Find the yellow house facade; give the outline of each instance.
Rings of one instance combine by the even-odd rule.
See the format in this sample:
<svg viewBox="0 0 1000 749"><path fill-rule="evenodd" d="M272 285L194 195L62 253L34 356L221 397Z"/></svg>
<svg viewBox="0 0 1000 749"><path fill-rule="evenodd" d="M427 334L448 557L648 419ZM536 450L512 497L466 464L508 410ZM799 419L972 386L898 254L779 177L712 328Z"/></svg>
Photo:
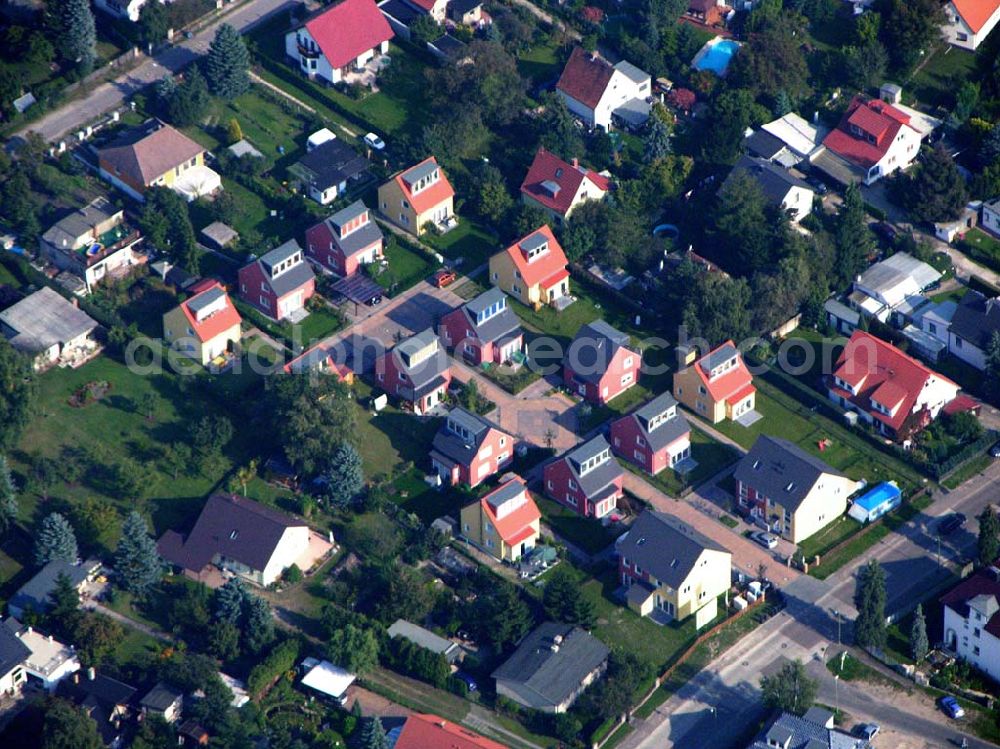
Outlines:
<svg viewBox="0 0 1000 749"><path fill-rule="evenodd" d="M733 341L728 341L673 375L673 394L676 400L712 423L717 423L726 419L735 420L754 410L756 391L752 381L752 377Z"/></svg>
<svg viewBox="0 0 1000 749"><path fill-rule="evenodd" d="M435 225L443 231L453 227L456 221L454 213L454 191L435 158L431 157L416 165L395 175L378 189L378 207L381 214L397 226L418 236L423 234L428 223Z"/></svg>
<svg viewBox="0 0 1000 749"><path fill-rule="evenodd" d="M546 305L558 306L570 300L570 275L567 268L568 262L564 252L548 225L544 225L489 259L490 282L525 305L537 308Z"/></svg>
<svg viewBox="0 0 1000 749"><path fill-rule="evenodd" d="M484 497L464 507L460 512L461 535L473 545L501 561L516 562L535 546L540 532L540 512L522 479L515 477Z"/></svg>
<svg viewBox="0 0 1000 749"><path fill-rule="evenodd" d="M214 360L235 351L241 338L241 318L222 286L218 282L202 283L193 287L194 295L163 315L164 339L171 349L206 366Z"/></svg>

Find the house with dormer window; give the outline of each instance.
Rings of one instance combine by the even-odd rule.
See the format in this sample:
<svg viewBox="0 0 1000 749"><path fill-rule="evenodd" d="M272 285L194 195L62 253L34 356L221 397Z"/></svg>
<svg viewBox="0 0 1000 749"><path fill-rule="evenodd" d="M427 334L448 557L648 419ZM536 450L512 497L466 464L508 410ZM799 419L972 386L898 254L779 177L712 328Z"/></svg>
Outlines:
<svg viewBox="0 0 1000 749"><path fill-rule="evenodd" d="M507 296L499 288L493 287L442 317L438 330L442 342L458 356L473 366L485 363L501 364L511 362L514 357L523 351L523 333L518 316L507 304Z"/></svg>
<svg viewBox="0 0 1000 749"><path fill-rule="evenodd" d="M543 479L546 495L552 499L586 517L602 518L616 509L618 500L623 496L624 471L612 454L610 446L603 435L599 435L574 448L563 456L545 466L543 473Z"/></svg>
<svg viewBox="0 0 1000 749"><path fill-rule="evenodd" d="M604 405L638 383L643 355L631 346L629 336L615 329L602 320L597 320L582 326L567 350L563 363L563 379L566 386L589 402L599 405Z"/></svg>
<svg viewBox="0 0 1000 749"><path fill-rule="evenodd" d="M558 225L569 218L576 206L587 200L603 200L610 188L609 178L580 165L577 159L568 162L540 147L521 186L522 203L542 209Z"/></svg>
<svg viewBox="0 0 1000 749"><path fill-rule="evenodd" d="M444 173L433 156L397 174L378 188L379 211L392 223L418 236L422 235L427 224L432 224L442 231L447 231L457 225L453 204L455 192Z"/></svg>
<svg viewBox="0 0 1000 749"><path fill-rule="evenodd" d="M550 305L560 310L572 303L573 299L570 295L568 261L562 248L548 225L544 225L490 258L489 269L491 283L526 305L537 309L545 305Z"/></svg>
<svg viewBox="0 0 1000 749"><path fill-rule="evenodd" d="M612 422L610 443L615 454L635 464L651 475L656 475L668 467L673 468L691 457L690 427L684 415L679 411L677 401L668 391L653 399L631 413Z"/></svg>
<svg viewBox="0 0 1000 749"><path fill-rule="evenodd" d="M753 384L752 377L733 341L728 341L706 354L689 366L675 373L673 380L673 394L677 401L714 424L727 419L736 420L754 410L756 389Z"/></svg>
<svg viewBox="0 0 1000 749"><path fill-rule="evenodd" d="M445 422L434 436L430 457L434 471L445 484L453 486L461 484L474 488L512 463L516 439L493 422L460 407L455 407L448 415Z"/></svg>
<svg viewBox="0 0 1000 749"><path fill-rule="evenodd" d="M191 296L176 307L163 315L164 341L174 350L207 366L212 361L226 356L235 351L241 338L241 318L221 283L212 279L205 279L191 286L188 292Z"/></svg>
<svg viewBox="0 0 1000 749"><path fill-rule="evenodd" d="M760 436L738 465L734 475L737 487L738 507L743 514L793 543L798 544L841 516L846 511L848 498L862 485L793 443L780 438Z"/></svg>
<svg viewBox="0 0 1000 749"><path fill-rule="evenodd" d="M306 254L312 260L342 278L354 275L365 265L380 261L384 256L384 241L383 234L364 203L359 200L335 213L306 231Z"/></svg>
<svg viewBox="0 0 1000 749"><path fill-rule="evenodd" d="M943 613L944 648L996 680L1000 680L1000 569L995 564L982 568L967 577L940 598Z"/></svg>
<svg viewBox="0 0 1000 749"><path fill-rule="evenodd" d="M238 274L239 296L269 318L278 321L288 320L299 321L307 315L305 305L315 292L315 278L312 268L305 259L303 251L296 240L291 239L240 269Z"/></svg>
<svg viewBox="0 0 1000 749"><path fill-rule="evenodd" d="M873 427L885 437L898 441L905 440L928 425L944 407L958 396L960 386L905 354L894 346L864 331L856 330L838 358L833 373L825 378L829 399Z"/></svg>
<svg viewBox="0 0 1000 749"><path fill-rule="evenodd" d="M634 522L627 533L619 537L615 544L621 582L625 589L626 606L641 616L649 616L663 623L687 618L695 614L697 629L716 618L718 612L717 601L730 587L731 554L719 544L673 516L662 512L646 510Z"/></svg>
<svg viewBox="0 0 1000 749"><path fill-rule="evenodd" d="M477 547L502 562L516 562L534 547L539 536L541 514L523 479L515 475L492 492L462 508L460 516L461 536Z"/></svg>
<svg viewBox="0 0 1000 749"><path fill-rule="evenodd" d="M448 355L431 327L394 345L396 346L377 360L375 372L378 383L385 391L399 400L402 406L418 415L424 415L443 401L452 377Z"/></svg>

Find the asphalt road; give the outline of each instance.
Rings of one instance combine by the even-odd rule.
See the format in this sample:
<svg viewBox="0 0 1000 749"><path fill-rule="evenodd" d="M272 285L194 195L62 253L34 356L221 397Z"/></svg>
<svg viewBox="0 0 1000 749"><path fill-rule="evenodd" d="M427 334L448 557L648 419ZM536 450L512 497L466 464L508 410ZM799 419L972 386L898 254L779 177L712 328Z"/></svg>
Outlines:
<svg viewBox="0 0 1000 749"><path fill-rule="evenodd" d="M988 503L1000 501L1000 461L952 492L939 495L928 510L823 582L804 576L783 588L789 603L785 610L707 666L648 719L637 724L635 731L620 745L625 749L705 749L731 745L761 713L758 684L761 676L777 671L788 658L821 665L837 651L838 627L835 610L848 622L856 615L852 602L857 570L874 557L886 568L890 612L927 596L927 591L948 578L954 561L975 552L976 524L974 519ZM943 714L934 719L933 706L918 705L920 711L901 702L875 702L863 687L839 686L845 700L855 694L856 704L842 704L851 713L878 722L921 749L925 746L947 747L957 735L956 728ZM942 563L937 560L938 539L935 530L942 516L955 511L963 512L970 520L963 529L941 539ZM849 640L849 624L843 623L840 636ZM970 745L985 747L990 744L970 741Z"/></svg>
<svg viewBox="0 0 1000 749"><path fill-rule="evenodd" d="M228 23L243 33L277 12L301 5L293 0L249 0L191 38L167 48L129 72L111 82L98 86L84 98L72 101L49 113L39 120L27 126L24 131L37 131L48 141L53 142L79 129L119 106L128 98L147 86L182 69L191 62L207 52L218 24Z"/></svg>

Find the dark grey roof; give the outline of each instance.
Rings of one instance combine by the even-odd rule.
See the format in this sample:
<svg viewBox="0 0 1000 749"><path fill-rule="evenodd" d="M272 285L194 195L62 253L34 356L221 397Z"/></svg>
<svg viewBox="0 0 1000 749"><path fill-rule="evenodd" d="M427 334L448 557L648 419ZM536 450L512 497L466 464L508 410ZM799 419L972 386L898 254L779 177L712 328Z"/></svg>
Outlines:
<svg viewBox="0 0 1000 749"><path fill-rule="evenodd" d="M710 373L713 369L737 355L739 350L731 343L726 343L707 354L699 360L698 364L706 375Z"/></svg>
<svg viewBox="0 0 1000 749"><path fill-rule="evenodd" d="M548 239L544 233L540 231L535 231L520 241L519 246L524 252L529 252L532 250L537 249L548 243ZM558 185L551 183L555 185L557 192L558 190Z"/></svg>
<svg viewBox="0 0 1000 749"><path fill-rule="evenodd" d="M335 139L325 142L301 158L297 165L307 170L312 174L311 184L318 189L323 190L359 176L368 170L370 163L342 140Z"/></svg>
<svg viewBox="0 0 1000 749"><path fill-rule="evenodd" d="M799 187L812 191L812 187L807 183L793 175L787 170L767 160L744 155L739 160L726 181L727 184L736 174L741 172L749 174L760 187L765 197L774 204L780 205L792 187Z"/></svg>
<svg viewBox="0 0 1000 749"><path fill-rule="evenodd" d="M292 257L297 253L302 253L302 249L295 239L291 239L262 255L259 259L263 262L272 266L280 263Z"/></svg>
<svg viewBox="0 0 1000 749"><path fill-rule="evenodd" d="M867 745L864 741L836 729L829 729L821 724L809 719L809 712L804 718L785 712L763 728L748 749L773 749L778 746L788 749L855 749Z"/></svg>
<svg viewBox="0 0 1000 749"><path fill-rule="evenodd" d="M466 44L452 35L446 33L428 43L431 46L446 56L449 57L459 54L466 48Z"/></svg>
<svg viewBox="0 0 1000 749"><path fill-rule="evenodd" d="M613 357L619 348L628 346L629 336L612 327L601 318L581 327L571 343L567 353L567 361L576 379L596 383L605 375Z"/></svg>
<svg viewBox="0 0 1000 749"><path fill-rule="evenodd" d="M31 651L17 636L11 628L5 626L0 628L0 677L6 676L15 668L23 663L31 655Z"/></svg>
<svg viewBox="0 0 1000 749"><path fill-rule="evenodd" d="M520 320L511 307L507 305L506 296L497 286L491 288L468 302L463 306L468 324L475 332L477 338L485 343L495 342L516 332L520 332ZM504 305L503 310L478 325L476 321L479 313L500 302Z"/></svg>
<svg viewBox="0 0 1000 749"><path fill-rule="evenodd" d="M461 407L456 407L451 410L447 418L433 438L432 449L446 458L462 465L469 465L472 458L476 456L483 440L491 428L501 429L496 424ZM449 421L455 422L457 426L465 429L469 435L467 439L449 428Z"/></svg>
<svg viewBox="0 0 1000 749"><path fill-rule="evenodd" d="M387 633L390 638L398 636L432 652L444 655L449 662L455 661L461 654L461 646L457 643L440 636L435 633L409 621L398 619L388 628Z"/></svg>
<svg viewBox="0 0 1000 749"><path fill-rule="evenodd" d="M527 635L510 658L492 673L492 678L502 681L522 697L525 703L536 708L552 707L563 704L579 689L588 675L604 666L610 650L600 641L580 628L547 621Z"/></svg>
<svg viewBox="0 0 1000 749"><path fill-rule="evenodd" d="M574 479L587 497L593 500L613 482L623 474L623 469L613 455L610 454L610 446L603 435L598 435L590 440L578 446L566 454L565 458L574 475ZM581 475L580 470L583 463L607 450L609 457L602 464Z"/></svg>
<svg viewBox="0 0 1000 749"><path fill-rule="evenodd" d="M468 13L483 5L483 0L451 0L448 5L448 10L450 15L459 17Z"/></svg>
<svg viewBox="0 0 1000 749"><path fill-rule="evenodd" d="M362 250L383 239L383 235L377 223L371 220L366 224L353 231L343 238L339 237L334 230L333 235L333 241L341 250L345 256L350 256Z"/></svg>
<svg viewBox="0 0 1000 749"><path fill-rule="evenodd" d="M795 511L824 473L839 476L845 475L786 439L763 435L758 438L747 454L741 459L734 474L736 480L751 486L774 502L783 506L790 512Z"/></svg>
<svg viewBox="0 0 1000 749"><path fill-rule="evenodd" d="M159 682L140 700L140 705L145 708L161 713L167 710L179 700L183 698L183 692L180 690L164 682Z"/></svg>
<svg viewBox="0 0 1000 749"><path fill-rule="evenodd" d="M495 510L503 505L503 504L524 494L526 488L522 479L513 479L504 484L486 497L487 503Z"/></svg>
<svg viewBox="0 0 1000 749"><path fill-rule="evenodd" d="M97 322L50 287L45 286L0 313L0 330L16 349L30 353L43 351L58 343L64 343L95 330L98 326Z"/></svg>
<svg viewBox="0 0 1000 749"><path fill-rule="evenodd" d="M974 290L968 290L963 296L952 318L949 330L954 334L984 351L988 348L990 340L994 332L1000 332L1000 298L991 299Z"/></svg>
<svg viewBox="0 0 1000 749"><path fill-rule="evenodd" d="M102 196L95 199L85 206L65 216L46 231L41 239L56 247L75 251L76 247L67 245L71 240L75 243L76 238L92 232L96 226L109 220L120 210L106 198Z"/></svg>
<svg viewBox="0 0 1000 749"><path fill-rule="evenodd" d="M764 130L756 130L744 140L745 144L748 150L751 155L769 160L773 158L786 148L784 142L774 135Z"/></svg>
<svg viewBox="0 0 1000 749"><path fill-rule="evenodd" d="M29 608L40 614L46 611L50 605L49 595L55 588L58 577L63 574L67 576L74 587L79 586L86 578L98 563L91 561L80 564L75 564L59 560L55 560L48 563L16 592L9 602L9 606L22 612Z"/></svg>
<svg viewBox="0 0 1000 749"><path fill-rule="evenodd" d="M669 445L685 434L690 432L690 427L684 414L677 410L677 402L670 392L665 392L642 406L627 418L635 418L646 440L653 451L657 451ZM674 416L659 421L650 431L650 422L674 408Z"/></svg>
<svg viewBox="0 0 1000 749"><path fill-rule="evenodd" d="M401 178L406 182L411 185L430 175L435 171L440 169L439 165L434 161L427 160L410 168L401 174Z"/></svg>
<svg viewBox="0 0 1000 749"><path fill-rule="evenodd" d="M390 355L397 356L398 364L407 375L412 387L399 389L404 397L411 399L417 398L436 388L443 380L442 374L449 368L448 354L440 345L433 328L428 328L395 345ZM399 355L415 353L432 344L436 345L436 351L426 359L408 367Z"/></svg>
<svg viewBox="0 0 1000 749"><path fill-rule="evenodd" d="M378 4L379 9L385 14L400 22L405 26L409 26L414 20L424 14L403 0L386 0Z"/></svg>
<svg viewBox="0 0 1000 749"><path fill-rule="evenodd" d="M125 683L101 673L96 673L92 679L86 673L79 673L72 678L61 680L59 688L60 694L67 697L79 705L89 699L96 701L99 705L107 710L123 705L129 705L133 700L137 690L133 687Z"/></svg>
<svg viewBox="0 0 1000 749"><path fill-rule="evenodd" d="M337 226L342 226L347 223L365 213L368 209L364 202L359 199L328 217L328 221Z"/></svg>
<svg viewBox="0 0 1000 749"><path fill-rule="evenodd" d="M676 589L690 575L702 553L707 550L726 552L724 548L709 538L673 516L658 511L646 510L638 517L626 534L616 542L617 552L630 561L636 563L658 581Z"/></svg>
<svg viewBox="0 0 1000 749"><path fill-rule="evenodd" d="M188 308L192 314L196 315L203 309L216 302L221 298L225 296L226 292L222 288L215 286L191 298L187 303Z"/></svg>
<svg viewBox="0 0 1000 749"><path fill-rule="evenodd" d="M280 297L293 291L314 278L315 276L311 266L303 256L297 264L272 279L269 272L265 271L268 283L276 295ZM296 240L292 239L259 258L257 262L267 265L277 264L302 251Z"/></svg>

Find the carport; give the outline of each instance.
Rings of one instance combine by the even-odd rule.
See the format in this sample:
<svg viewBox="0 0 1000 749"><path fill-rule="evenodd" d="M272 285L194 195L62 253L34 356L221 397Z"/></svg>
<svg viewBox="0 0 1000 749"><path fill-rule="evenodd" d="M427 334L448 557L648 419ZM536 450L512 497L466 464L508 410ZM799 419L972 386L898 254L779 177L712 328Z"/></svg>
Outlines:
<svg viewBox="0 0 1000 749"><path fill-rule="evenodd" d="M338 281L331 289L335 296L353 302L355 307L355 315L358 315L358 304L364 304L370 306L380 303L384 292L383 288L374 281L361 273L358 273Z"/></svg>

